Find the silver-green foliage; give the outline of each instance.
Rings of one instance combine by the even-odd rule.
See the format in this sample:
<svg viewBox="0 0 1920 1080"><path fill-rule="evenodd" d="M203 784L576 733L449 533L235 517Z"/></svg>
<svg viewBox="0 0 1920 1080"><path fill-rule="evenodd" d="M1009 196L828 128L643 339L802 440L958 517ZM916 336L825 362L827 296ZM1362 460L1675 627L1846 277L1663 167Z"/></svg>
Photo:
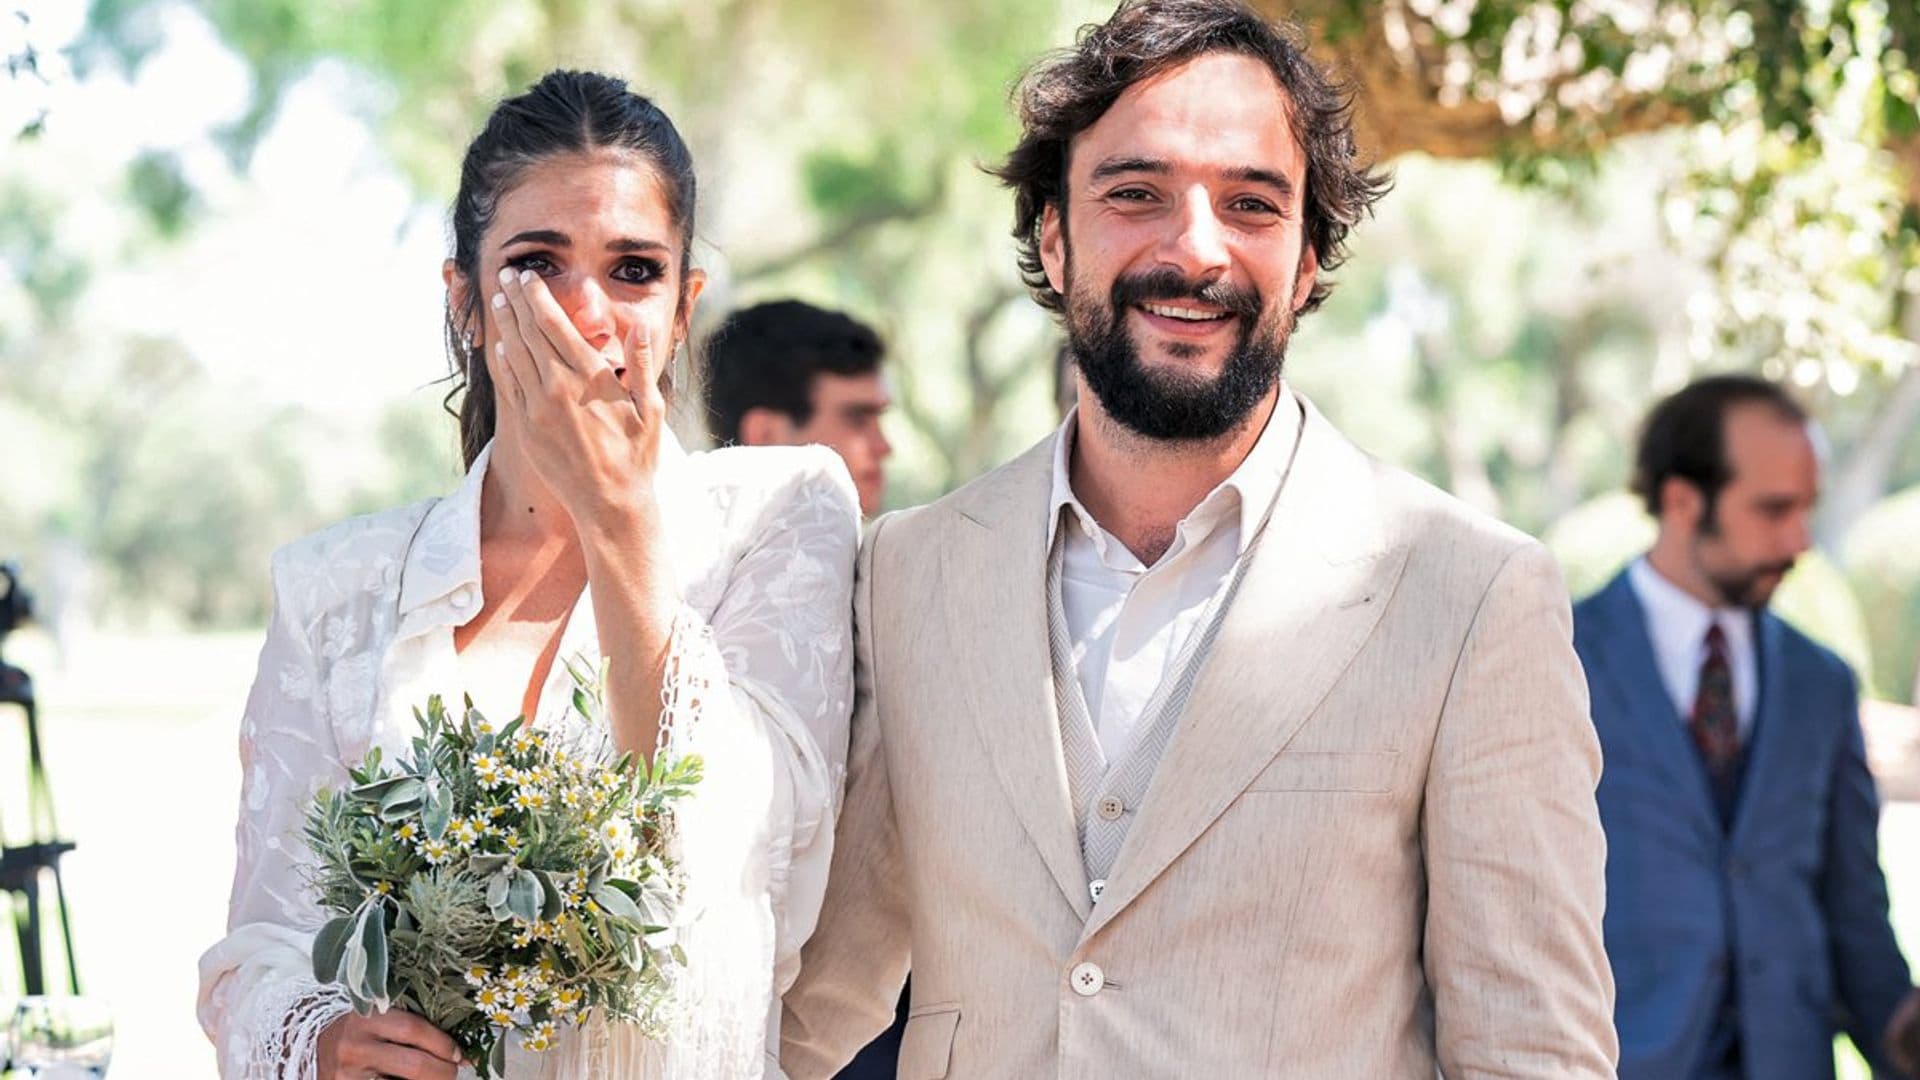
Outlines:
<svg viewBox="0 0 1920 1080"><path fill-rule="evenodd" d="M673 935L680 889L672 853L673 808L700 781L700 758L659 752L650 769L630 754L612 757L603 735L591 746L569 746L518 718L497 731L470 703L457 723L436 695L417 716L420 730L406 759L389 766L375 746L344 788L319 792L307 818L307 841L318 859L310 880L322 907L333 916L315 937L314 977L344 986L361 1014L396 1007L417 1013L447 1032L482 1074L501 1072L509 1033L535 1051L549 1048L561 1026L580 1023L592 1010L658 1035L666 1022L675 972L685 963ZM569 665L577 685L571 704L588 732L605 733L604 676Z"/></svg>

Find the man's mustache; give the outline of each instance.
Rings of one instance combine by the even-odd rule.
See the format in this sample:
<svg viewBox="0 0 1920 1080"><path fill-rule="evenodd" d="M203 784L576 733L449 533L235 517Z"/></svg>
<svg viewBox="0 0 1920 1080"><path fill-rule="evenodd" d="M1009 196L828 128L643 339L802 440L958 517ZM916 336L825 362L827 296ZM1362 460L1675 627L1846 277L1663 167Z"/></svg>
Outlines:
<svg viewBox="0 0 1920 1080"><path fill-rule="evenodd" d="M1203 282L1188 279L1172 268L1164 268L1116 278L1111 290L1111 300L1116 309L1152 302L1196 301L1248 319L1255 319L1263 308L1261 297L1256 291L1239 287L1221 279Z"/></svg>

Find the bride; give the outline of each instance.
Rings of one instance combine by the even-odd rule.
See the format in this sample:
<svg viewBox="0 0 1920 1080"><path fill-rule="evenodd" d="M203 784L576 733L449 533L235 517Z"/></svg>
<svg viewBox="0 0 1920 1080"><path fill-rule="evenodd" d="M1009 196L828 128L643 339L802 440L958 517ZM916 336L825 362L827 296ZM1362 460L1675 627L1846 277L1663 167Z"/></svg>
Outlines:
<svg viewBox="0 0 1920 1080"><path fill-rule="evenodd" d="M841 461L825 448L683 453L664 423L661 373L684 339L705 278L689 265L696 189L689 152L668 117L616 78L557 71L498 107L466 153L452 218L455 254L445 265L449 340L465 390L458 417L468 476L452 495L344 522L282 549L273 559L274 612L241 730L243 786L228 934L201 959L198 1012L227 1077L443 1079L459 1068L452 1040L420 1017L397 1011L358 1017L341 988L313 981L309 950L321 917L307 886L303 815L318 787L339 785L372 745L402 751L414 729L412 710L436 692L455 702L464 692L489 716L526 715L551 728L573 722L565 658L609 659L610 739L619 750L648 754L668 742L703 754L706 778L679 814L689 959L669 1036L661 1045L604 1022L568 1032L553 1052L509 1054L509 1076L717 1078L777 1076L778 995L792 980L822 897L843 769L851 695L850 597L859 526L857 500Z"/></svg>

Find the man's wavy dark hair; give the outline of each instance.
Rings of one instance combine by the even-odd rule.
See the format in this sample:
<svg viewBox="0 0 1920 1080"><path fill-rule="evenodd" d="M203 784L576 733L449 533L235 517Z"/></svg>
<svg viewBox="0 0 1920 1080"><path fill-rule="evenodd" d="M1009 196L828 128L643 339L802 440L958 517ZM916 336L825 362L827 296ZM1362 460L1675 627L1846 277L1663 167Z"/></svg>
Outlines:
<svg viewBox="0 0 1920 1080"><path fill-rule="evenodd" d="M1347 232L1391 186L1390 176L1358 162L1352 128L1352 92L1308 59L1297 27L1270 22L1237 0L1125 0L1105 23L1082 27L1075 46L1043 57L1023 78L1012 95L1024 129L1020 142L993 174L1015 191L1015 227L1022 277L1040 306L1061 313L1065 300L1049 285L1040 256L1040 228L1045 208L1052 203L1062 212L1070 143L1093 125L1131 85L1208 53L1233 51L1264 61L1287 92L1291 114L1307 160L1303 200L1305 239L1317 256L1321 271L1332 271L1345 260ZM1324 275L1316 281L1301 311L1316 309L1332 289Z"/></svg>

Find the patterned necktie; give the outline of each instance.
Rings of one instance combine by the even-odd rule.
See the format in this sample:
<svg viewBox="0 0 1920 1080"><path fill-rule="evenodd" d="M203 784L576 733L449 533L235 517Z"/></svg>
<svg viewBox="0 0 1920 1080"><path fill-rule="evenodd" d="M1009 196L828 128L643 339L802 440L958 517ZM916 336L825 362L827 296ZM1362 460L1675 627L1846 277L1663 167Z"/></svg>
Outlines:
<svg viewBox="0 0 1920 1080"><path fill-rule="evenodd" d="M1702 757L1718 798L1724 802L1729 800L1736 775L1740 748L1726 636L1716 622L1711 625L1705 638L1706 656L1700 671L1697 695L1689 721L1690 731Z"/></svg>

